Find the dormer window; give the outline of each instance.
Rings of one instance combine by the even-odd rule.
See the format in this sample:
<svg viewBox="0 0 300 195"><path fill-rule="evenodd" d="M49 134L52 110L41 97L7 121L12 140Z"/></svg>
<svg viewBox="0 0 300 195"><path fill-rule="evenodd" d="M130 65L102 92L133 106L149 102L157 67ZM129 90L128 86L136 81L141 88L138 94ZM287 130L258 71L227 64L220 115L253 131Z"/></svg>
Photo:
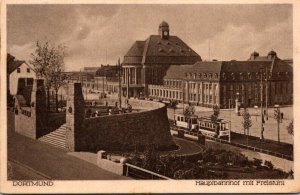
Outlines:
<svg viewBox="0 0 300 195"><path fill-rule="evenodd" d="M197 75L198 74L194 73L194 79L196 79Z"/></svg>
<svg viewBox="0 0 300 195"><path fill-rule="evenodd" d="M215 78L218 79L218 75L219 74L215 73Z"/></svg>
<svg viewBox="0 0 300 195"><path fill-rule="evenodd" d="M251 73L250 72L246 73L248 74L248 79L251 80Z"/></svg>
<svg viewBox="0 0 300 195"><path fill-rule="evenodd" d="M235 77L234 73L231 73L231 77L234 81Z"/></svg>
<svg viewBox="0 0 300 195"><path fill-rule="evenodd" d="M240 80L243 80L244 78L243 73L240 73Z"/></svg>
<svg viewBox="0 0 300 195"><path fill-rule="evenodd" d="M222 76L223 79L226 80L226 73L223 73Z"/></svg>
<svg viewBox="0 0 300 195"><path fill-rule="evenodd" d="M202 76L201 72L200 74L199 72L198 77L201 78Z"/></svg>

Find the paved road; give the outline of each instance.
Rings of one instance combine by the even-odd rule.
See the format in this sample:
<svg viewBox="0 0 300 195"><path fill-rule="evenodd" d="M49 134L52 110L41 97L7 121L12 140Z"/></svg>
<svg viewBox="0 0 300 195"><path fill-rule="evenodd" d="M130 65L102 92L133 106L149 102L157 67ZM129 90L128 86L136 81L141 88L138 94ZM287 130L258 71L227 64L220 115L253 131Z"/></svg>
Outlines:
<svg viewBox="0 0 300 195"><path fill-rule="evenodd" d="M9 137L8 144L8 158L23 164L24 165L30 167L36 171L44 174L55 180L112 180L129 179L126 177L120 176L107 171L100 168L95 165L79 159L75 157L68 155L65 151L34 140L32 140L21 135L14 134ZM18 178L15 174L12 178ZM13 174L16 170L12 169Z"/></svg>

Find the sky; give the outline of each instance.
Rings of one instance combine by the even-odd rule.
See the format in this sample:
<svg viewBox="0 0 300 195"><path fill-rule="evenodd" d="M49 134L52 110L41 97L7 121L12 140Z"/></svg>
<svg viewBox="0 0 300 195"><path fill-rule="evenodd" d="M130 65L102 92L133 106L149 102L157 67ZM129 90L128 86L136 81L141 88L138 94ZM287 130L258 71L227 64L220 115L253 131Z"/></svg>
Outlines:
<svg viewBox="0 0 300 195"><path fill-rule="evenodd" d="M158 26L163 20L169 23L170 29L170 35L175 35L179 37L201 56L202 60L247 60L255 49L262 57L272 50L276 51L279 58L285 59L293 57L293 37L292 5L284 4L212 5L123 5L71 5L7 5L7 50L18 59L28 61L35 49L36 41L49 42L53 45L64 44L67 48L67 55L65 59L65 67L67 71L80 69L86 66L99 66L103 64L117 64L118 58L122 58L136 40L144 40L153 34L158 34Z"/></svg>

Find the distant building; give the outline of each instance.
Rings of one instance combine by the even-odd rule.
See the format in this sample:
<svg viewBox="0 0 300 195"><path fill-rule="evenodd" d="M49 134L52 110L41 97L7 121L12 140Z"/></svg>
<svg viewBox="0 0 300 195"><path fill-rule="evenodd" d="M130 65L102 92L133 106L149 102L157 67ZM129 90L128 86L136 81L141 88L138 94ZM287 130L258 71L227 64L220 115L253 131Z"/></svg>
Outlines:
<svg viewBox="0 0 300 195"><path fill-rule="evenodd" d="M164 81L162 85L149 85L149 97L164 100L176 100L187 103L188 102L193 104L207 107L211 107L216 104L223 108L229 108L229 101L233 106L236 99L245 107L252 107L255 105L260 105L261 83L261 77L263 80L263 105L265 105L267 98L268 105L281 104L292 104L293 100L293 70L292 66L277 57L276 52L272 51L266 56L259 56L258 52L253 52L248 61L200 61L192 65L171 65L163 79Z"/></svg>
<svg viewBox="0 0 300 195"><path fill-rule="evenodd" d="M133 97L143 95L148 95L148 85L159 85L163 84L163 79L170 65L182 65L193 64L198 61L201 61L201 57L179 38L175 36L170 35L170 29L168 23L163 21L159 26L158 35L151 35L144 41L136 41L131 47L125 55L124 60L122 64L123 71L122 72L122 86L123 96L126 96L127 91L126 84L129 83L129 97Z"/></svg>
<svg viewBox="0 0 300 195"><path fill-rule="evenodd" d="M64 73L67 77L67 83L76 83L80 82L82 85L83 90L87 89L88 90L97 88L94 77L95 73L91 72L73 71L71 72L64 72Z"/></svg>
<svg viewBox="0 0 300 195"><path fill-rule="evenodd" d="M98 88L96 89L103 91L105 91L109 93L118 93L119 89L119 75L118 77L119 71L119 67L116 65L102 65L101 63L101 67L97 69L95 76L95 83L96 81Z"/></svg>
<svg viewBox="0 0 300 195"><path fill-rule="evenodd" d="M98 70L99 67L98 66L96 67L84 67L83 72L94 73Z"/></svg>
<svg viewBox="0 0 300 195"><path fill-rule="evenodd" d="M32 66L31 66L24 61L16 60L14 56L7 54L7 84L8 92L12 95L16 95L19 87L23 87L31 85L33 85L33 79L37 78L36 77L36 74Z"/></svg>

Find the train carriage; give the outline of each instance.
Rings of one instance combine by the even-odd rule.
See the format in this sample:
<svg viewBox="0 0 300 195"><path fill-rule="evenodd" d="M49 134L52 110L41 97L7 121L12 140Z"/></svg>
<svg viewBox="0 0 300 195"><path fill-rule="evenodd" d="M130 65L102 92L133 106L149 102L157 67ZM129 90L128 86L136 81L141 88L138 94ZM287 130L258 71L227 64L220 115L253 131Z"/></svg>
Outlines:
<svg viewBox="0 0 300 195"><path fill-rule="evenodd" d="M212 122L210 117L200 117L199 119L198 117L198 122L199 132L200 132L204 135L212 137L217 137L219 138L224 137L228 137L230 132L228 125L229 125L229 122L223 119L218 119L216 123L215 124Z"/></svg>
<svg viewBox="0 0 300 195"><path fill-rule="evenodd" d="M194 116L187 117L182 114L175 114L175 126L179 128L182 128L193 131L197 131L198 127L198 123L197 118L199 117L196 115L192 115Z"/></svg>

